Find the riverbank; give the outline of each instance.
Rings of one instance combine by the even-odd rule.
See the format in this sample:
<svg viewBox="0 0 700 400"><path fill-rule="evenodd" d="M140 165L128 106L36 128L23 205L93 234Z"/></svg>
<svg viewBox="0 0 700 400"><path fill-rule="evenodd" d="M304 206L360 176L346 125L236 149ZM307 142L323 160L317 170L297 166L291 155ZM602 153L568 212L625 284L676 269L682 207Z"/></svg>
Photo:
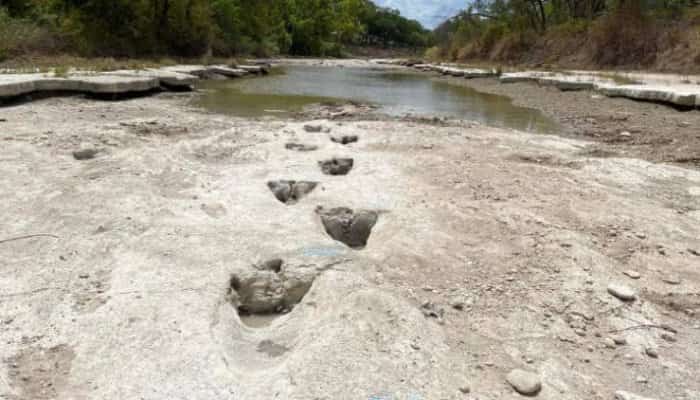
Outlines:
<svg viewBox="0 0 700 400"><path fill-rule="evenodd" d="M0 188L4 223L0 228L0 397L19 399L223 398L254 399L518 399L517 391L539 390L537 399L634 399L697 399L700 395L695 369L700 361L700 276L695 266L700 258L700 172L621 156L597 158L590 141L497 129L454 119L375 118L363 107L319 108L293 118L238 118L207 112L192 105L197 93L179 92L115 102L87 101L79 97L52 98L0 108L0 138L5 149L0 164ZM510 374L518 368L531 374Z"/></svg>
<svg viewBox="0 0 700 400"><path fill-rule="evenodd" d="M700 113L696 106L700 77L633 72L577 71L561 71L557 72L531 71L502 73L490 68L472 68L456 65L437 66L419 64L409 65L435 75L435 79L470 88L480 92L509 97L516 106L528 107L541 111L561 125L561 135L594 141L598 143L590 152L604 156L638 157L655 162L667 162L692 167L700 167L700 136L696 128L700 125Z"/></svg>
<svg viewBox="0 0 700 400"><path fill-rule="evenodd" d="M453 84L466 86L482 92L506 96L512 99L516 105L537 109L559 122L565 136L581 138L599 143L590 151L606 156L636 157L655 162L675 163L692 167L700 167L700 111L680 111L670 106L621 98L609 98L590 91L562 91L554 87L522 82L503 85L498 79L490 78L468 80L456 78L438 78L448 80Z"/></svg>

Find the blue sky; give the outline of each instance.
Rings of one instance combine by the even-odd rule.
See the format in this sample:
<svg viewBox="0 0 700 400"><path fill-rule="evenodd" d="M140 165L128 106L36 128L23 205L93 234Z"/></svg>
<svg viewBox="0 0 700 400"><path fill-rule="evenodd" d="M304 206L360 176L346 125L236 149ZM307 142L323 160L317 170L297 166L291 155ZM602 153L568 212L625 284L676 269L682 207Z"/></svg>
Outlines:
<svg viewBox="0 0 700 400"><path fill-rule="evenodd" d="M409 18L418 20L427 28L433 28L448 18L455 15L462 9L466 8L468 0L374 0L375 3L381 6L399 9L403 15Z"/></svg>

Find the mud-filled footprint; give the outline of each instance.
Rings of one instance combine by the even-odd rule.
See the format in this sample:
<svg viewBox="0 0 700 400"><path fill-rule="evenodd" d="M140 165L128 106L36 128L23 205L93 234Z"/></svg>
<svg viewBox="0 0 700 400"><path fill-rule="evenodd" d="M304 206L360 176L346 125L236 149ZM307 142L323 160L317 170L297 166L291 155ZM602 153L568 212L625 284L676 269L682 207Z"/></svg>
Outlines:
<svg viewBox="0 0 700 400"><path fill-rule="evenodd" d="M356 135L332 135L331 137L331 141L344 145L354 143L359 141L359 137Z"/></svg>
<svg viewBox="0 0 700 400"><path fill-rule="evenodd" d="M363 249L367 244L373 228L378 220L378 213L375 211L363 210L354 211L348 208L342 207L326 210L322 207L318 207L316 211L319 215L326 231L333 239L341 242L354 249Z"/></svg>
<svg viewBox="0 0 700 400"><path fill-rule="evenodd" d="M233 274L230 279L228 298L242 316L256 315L266 317L289 312L294 306L300 302L312 286L314 280L319 273L317 269L312 266L301 265L297 266L287 266L282 259L273 259L257 264L252 268Z"/></svg>
<svg viewBox="0 0 700 400"><path fill-rule="evenodd" d="M318 150L318 146L314 145L310 145L301 143L294 142L290 142L285 144L285 148L288 150L296 151L301 152L309 152Z"/></svg>
<svg viewBox="0 0 700 400"><path fill-rule="evenodd" d="M333 158L328 160L320 161L319 165L323 173L327 175L345 175L349 173L352 169L354 165L354 160L351 158Z"/></svg>
<svg viewBox="0 0 700 400"><path fill-rule="evenodd" d="M317 186L319 182L286 180L277 180L267 182L268 187L279 201L289 205L297 203L302 198L313 191Z"/></svg>

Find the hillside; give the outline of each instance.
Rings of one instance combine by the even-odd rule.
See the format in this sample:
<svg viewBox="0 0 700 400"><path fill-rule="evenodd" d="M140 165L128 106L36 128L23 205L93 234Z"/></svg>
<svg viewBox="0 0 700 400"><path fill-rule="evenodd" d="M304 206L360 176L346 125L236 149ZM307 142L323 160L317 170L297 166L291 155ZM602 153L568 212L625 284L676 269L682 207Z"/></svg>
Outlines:
<svg viewBox="0 0 700 400"><path fill-rule="evenodd" d="M571 68L611 68L648 69L686 73L700 71L700 2L693 0L657 1L652 0L630 1L598 1L588 0L573 2L550 0L512 0L508 1L481 1L435 28L436 46L428 54L435 59L459 61L479 61L499 64Z"/></svg>

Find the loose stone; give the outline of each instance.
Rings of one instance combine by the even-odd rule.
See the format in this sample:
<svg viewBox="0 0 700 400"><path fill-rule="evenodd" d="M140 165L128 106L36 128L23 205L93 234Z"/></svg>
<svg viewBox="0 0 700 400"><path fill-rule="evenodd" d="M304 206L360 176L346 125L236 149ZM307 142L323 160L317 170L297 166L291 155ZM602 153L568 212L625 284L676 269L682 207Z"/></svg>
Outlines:
<svg viewBox="0 0 700 400"><path fill-rule="evenodd" d="M85 149L81 150L75 151L72 154L75 159L81 161L92 159L96 157L99 152L99 150L95 149Z"/></svg>
<svg viewBox="0 0 700 400"><path fill-rule="evenodd" d="M624 285L614 283L609 285L607 289L610 294L614 296L623 301L633 301L636 299L636 295L634 291L630 288Z"/></svg>
<svg viewBox="0 0 700 400"><path fill-rule="evenodd" d="M658 358L659 356L657 349L653 347L647 347L645 350L646 355L652 358Z"/></svg>
<svg viewBox="0 0 700 400"><path fill-rule="evenodd" d="M526 396L532 396L536 395L541 391L542 385L539 376L533 373L518 369L514 369L506 377L507 382L519 393Z"/></svg>
<svg viewBox="0 0 700 400"><path fill-rule="evenodd" d="M632 279L640 279L641 275L640 273L634 270L627 270L622 273Z"/></svg>

